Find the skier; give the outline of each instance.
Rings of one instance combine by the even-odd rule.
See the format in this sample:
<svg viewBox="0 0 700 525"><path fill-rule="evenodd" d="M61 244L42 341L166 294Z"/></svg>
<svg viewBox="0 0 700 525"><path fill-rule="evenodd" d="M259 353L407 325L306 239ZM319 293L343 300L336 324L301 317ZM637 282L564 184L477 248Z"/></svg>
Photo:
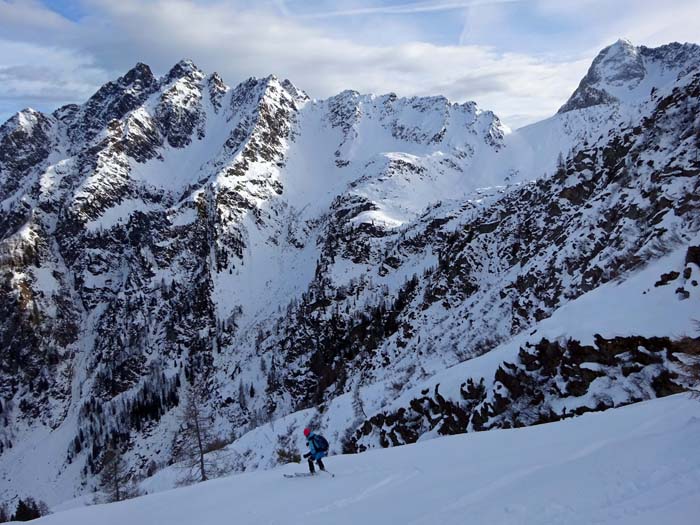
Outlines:
<svg viewBox="0 0 700 525"><path fill-rule="evenodd" d="M315 474L314 462L315 460L321 470L325 472L325 467L322 461L322 458L328 455L328 450L329 446L327 440L319 434L314 433L308 428L304 428L304 434L307 440L307 445L309 448L309 452L302 457L308 458L309 469L311 474Z"/></svg>

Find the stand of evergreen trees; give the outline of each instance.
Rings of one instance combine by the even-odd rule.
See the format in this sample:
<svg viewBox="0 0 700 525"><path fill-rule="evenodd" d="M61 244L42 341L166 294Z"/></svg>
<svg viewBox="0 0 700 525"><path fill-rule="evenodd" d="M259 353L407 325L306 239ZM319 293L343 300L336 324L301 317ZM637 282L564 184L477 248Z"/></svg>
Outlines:
<svg viewBox="0 0 700 525"><path fill-rule="evenodd" d="M37 501L30 497L18 501L17 506L14 512L9 511L5 505L0 506L0 523L15 521L23 522L33 520L49 514L48 506L42 501Z"/></svg>

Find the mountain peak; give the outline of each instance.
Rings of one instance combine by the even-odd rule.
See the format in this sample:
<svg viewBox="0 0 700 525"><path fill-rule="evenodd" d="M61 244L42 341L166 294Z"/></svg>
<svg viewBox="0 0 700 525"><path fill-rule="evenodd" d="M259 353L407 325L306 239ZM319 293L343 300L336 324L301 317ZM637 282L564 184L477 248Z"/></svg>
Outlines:
<svg viewBox="0 0 700 525"><path fill-rule="evenodd" d="M296 86L288 79L284 79L282 80L274 74L269 74L268 76L259 79L255 77L251 77L246 83L252 86L257 86L265 92L271 89L272 92L279 91L284 91L295 100L302 101L309 100L308 95L302 90Z"/></svg>
<svg viewBox="0 0 700 525"><path fill-rule="evenodd" d="M4 123L0 127L1 130L6 131L12 131L20 129L29 134L42 116L42 114L36 110L30 107L27 107L17 112Z"/></svg>
<svg viewBox="0 0 700 525"><path fill-rule="evenodd" d="M700 47L689 44L671 44L654 48L633 45L628 39L618 39L617 41L601 50L592 63L588 71L571 97L560 109L559 113L605 104L613 104L622 102L634 104L639 103L647 99L651 90L674 82L681 76L700 64Z"/></svg>
<svg viewBox="0 0 700 525"><path fill-rule="evenodd" d="M289 79L285 79L281 82L281 86L296 98L302 100L309 100L308 94L303 90L299 88L293 83Z"/></svg>
<svg viewBox="0 0 700 525"><path fill-rule="evenodd" d="M276 88L284 89L288 91L293 94L301 93L303 96L307 96L302 90L297 87L288 79L280 79L276 74L270 74L262 79L255 79L266 87L273 86Z"/></svg>
<svg viewBox="0 0 700 525"><path fill-rule="evenodd" d="M182 59L173 66L169 71L166 76L166 81L171 81L177 78L182 78L187 76L198 75L204 76L203 75L202 71L196 66L192 60L188 59Z"/></svg>
<svg viewBox="0 0 700 525"><path fill-rule="evenodd" d="M616 42L605 48L601 53L607 50L612 50L616 52L623 51L631 51L636 52L636 48L633 43L629 39L625 38L619 38Z"/></svg>
<svg viewBox="0 0 700 525"><path fill-rule="evenodd" d="M125 84L133 84L137 82L140 82L144 84L149 84L153 82L155 78L149 66L139 61L135 66L128 71L122 78Z"/></svg>
<svg viewBox="0 0 700 525"><path fill-rule="evenodd" d="M623 39L619 39L618 41L602 50L596 58L593 63L590 70L597 81L604 80L610 82L630 81L643 77L645 73L644 65L638 48L633 45L629 40Z"/></svg>
<svg viewBox="0 0 700 525"><path fill-rule="evenodd" d="M16 113L14 117L16 117L19 124L23 125L28 124L35 122L37 118L41 113L35 109L31 107L26 107Z"/></svg>
<svg viewBox="0 0 700 525"><path fill-rule="evenodd" d="M222 78L219 74L218 72L213 72L208 76L208 80L213 83L219 84L223 84L224 82Z"/></svg>

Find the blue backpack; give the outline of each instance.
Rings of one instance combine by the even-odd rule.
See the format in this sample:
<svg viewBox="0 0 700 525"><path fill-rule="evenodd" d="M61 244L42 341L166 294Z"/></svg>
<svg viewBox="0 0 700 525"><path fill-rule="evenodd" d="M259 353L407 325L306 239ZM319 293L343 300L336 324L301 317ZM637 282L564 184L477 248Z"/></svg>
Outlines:
<svg viewBox="0 0 700 525"><path fill-rule="evenodd" d="M327 440L322 436L315 433L312 437L314 448L317 452L328 452L329 448L329 444Z"/></svg>

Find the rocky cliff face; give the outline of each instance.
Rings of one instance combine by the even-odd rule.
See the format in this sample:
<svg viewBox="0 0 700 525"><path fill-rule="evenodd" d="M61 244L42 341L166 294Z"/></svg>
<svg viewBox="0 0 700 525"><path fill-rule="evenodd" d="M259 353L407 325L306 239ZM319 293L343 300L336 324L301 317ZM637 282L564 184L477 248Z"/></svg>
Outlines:
<svg viewBox="0 0 700 525"><path fill-rule="evenodd" d="M520 349L514 362L504 361L490 378L468 378L460 385L458 395L451 392L440 392L440 384L421 392L421 396L411 399L405 407L378 413L367 419L344 444L346 452L354 453L379 445L385 447L413 443L426 434L446 435L499 428L514 428L558 421L593 411L599 411L652 398L684 392L687 387L677 371L683 356L696 353L698 342L693 340L672 341L667 338L620 337L607 340L597 334L594 345L581 345L579 341L551 342L544 338L535 343L528 343Z"/></svg>
<svg viewBox="0 0 700 525"><path fill-rule="evenodd" d="M204 384L220 435L225 438L308 407L328 408L338 397L371 390L373 402L344 423L349 450L409 441L436 427L426 419L426 400L411 402L413 412L393 430L374 431L395 416L388 407L396 396L450 366L485 353L551 315L572 300L612 280L623 278L678 246L691 245L699 227L700 76L697 47L672 45L652 50L619 43L603 51L561 114L528 131L508 135L496 116L472 103L454 104L441 97L417 98L363 95L349 90L327 100L312 100L286 79L249 79L233 89L184 60L159 79L143 63L104 87L83 105L62 107L49 116L27 109L0 127L0 339L3 357L0 367L0 467L7 485L31 490L31 465L43 465L45 493L57 500L92 487L107 443L122 446L134 474L170 460L171 437L186 383ZM534 422L502 404L484 408L485 389L474 383L469 390L474 406L444 428L452 432ZM586 372L576 371L581 344L556 347L573 382L568 395L583 389L581 381L641 366L634 360ZM549 363L539 382L525 353L521 369L505 368L499 381L505 385L528 378L527 401L537 404L537 385L555 381ZM633 103L601 85L640 86L654 78L664 79ZM662 394L684 386L645 372L639 392ZM523 165L536 154L557 167L537 181ZM563 129L568 142L542 146L543 131ZM685 277L677 300L697 301L692 277ZM652 340L648 351L675 348L673 342ZM550 409L542 404L536 412L545 420ZM241 467L259 464L252 455Z"/></svg>
<svg viewBox="0 0 700 525"><path fill-rule="evenodd" d="M700 67L700 47L694 44L685 44L673 43L656 48L638 47L626 40L618 40L616 43L606 48L596 57L586 75L573 95L559 111L561 113L593 106L619 103L636 104L647 102L651 90L656 90L672 85L684 76Z"/></svg>

